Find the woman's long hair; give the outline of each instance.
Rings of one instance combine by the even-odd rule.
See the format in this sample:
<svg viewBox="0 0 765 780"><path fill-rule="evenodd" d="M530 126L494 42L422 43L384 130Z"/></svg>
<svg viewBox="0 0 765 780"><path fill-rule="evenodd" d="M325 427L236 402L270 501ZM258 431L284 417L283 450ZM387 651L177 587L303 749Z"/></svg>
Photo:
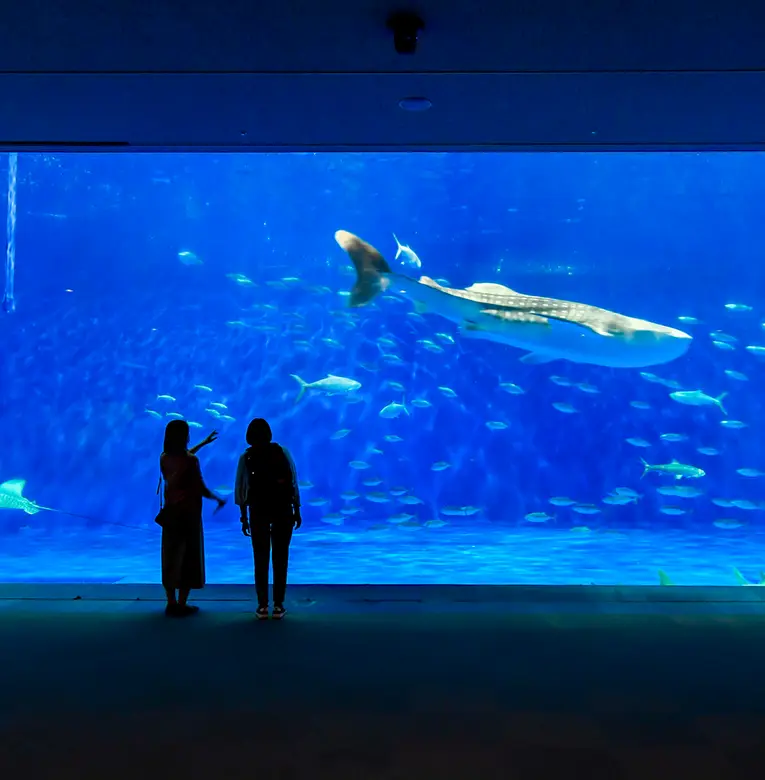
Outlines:
<svg viewBox="0 0 765 780"><path fill-rule="evenodd" d="M163 449L164 453L170 455L181 455L187 452L190 432L188 424L185 420L178 419L174 419L167 424L165 431Z"/></svg>

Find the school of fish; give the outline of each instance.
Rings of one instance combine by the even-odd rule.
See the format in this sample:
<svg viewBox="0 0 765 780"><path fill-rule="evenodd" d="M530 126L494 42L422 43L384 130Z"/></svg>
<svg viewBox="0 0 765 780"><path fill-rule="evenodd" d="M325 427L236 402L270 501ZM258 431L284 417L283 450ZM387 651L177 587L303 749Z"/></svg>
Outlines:
<svg viewBox="0 0 765 780"><path fill-rule="evenodd" d="M765 507L765 494L752 486L765 478L765 462L738 462L727 495L709 495L704 487L708 469L734 438L750 436L752 420L737 418L737 390L762 371L765 345L741 341L760 330L752 305L728 302L703 346L736 360L701 385L672 376L673 364L692 360L705 324L691 314L679 313L674 327L602 309L594 305L521 293L496 281L476 281L464 288L451 287L447 280L418 275L423 263L412 248L395 237L395 259L403 262L406 272L396 271L377 249L353 233L338 229L334 239L352 263L343 267L343 255L332 257L338 271L353 276L344 289L306 281L300 274L254 279L242 272L227 272L223 283L236 290L239 313L220 323L231 339L226 359L238 351L243 361L254 361L220 392L220 374L188 371L137 401L115 402L116 426L138 417L159 428L170 419L186 419L193 429L221 428L225 435L245 427L249 417L262 414L290 438L290 448L296 453L305 503L329 527L368 522L371 530L395 526L434 529L450 523L488 521L501 502L507 523L544 525L582 534L619 528L618 513L633 509L650 494L657 512L668 517L691 516L705 501L724 512L712 517L712 526L723 533L744 529ZM519 474L516 462L533 455L516 447L529 393L521 377L555 387L557 396L547 407L560 437L581 437L601 423L598 401L607 393L612 370L632 372L634 397L621 399L632 420L622 439L626 449L602 455L617 460L630 485L595 485L586 495L500 498ZM0 485L0 508L29 514L65 509L41 506L25 495L25 479L10 473ZM148 369L151 354L162 355L156 327L133 354L120 354L117 364L124 374ZM192 274L205 260L186 247L178 252L178 262ZM214 482L226 493L234 450L220 462ZM656 430L656 419L688 414L684 430ZM457 358L472 355L474 379ZM662 375L644 370L664 365ZM335 467L345 452L345 470ZM472 380L481 392L468 391ZM472 422L478 416L480 438ZM428 265L437 270L437 256Z"/></svg>

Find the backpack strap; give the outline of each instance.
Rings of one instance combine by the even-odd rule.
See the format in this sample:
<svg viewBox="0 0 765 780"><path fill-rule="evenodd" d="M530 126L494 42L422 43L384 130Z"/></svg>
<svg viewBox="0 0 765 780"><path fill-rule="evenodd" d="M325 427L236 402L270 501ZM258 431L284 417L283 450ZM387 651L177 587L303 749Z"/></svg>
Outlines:
<svg viewBox="0 0 765 780"><path fill-rule="evenodd" d="M161 490L163 480L163 476L161 470L160 470L157 488L156 493L159 497L159 503L160 511L163 507L163 493Z"/></svg>
<svg viewBox="0 0 765 780"><path fill-rule="evenodd" d="M280 444L273 442L278 449L278 457L284 470L284 479L287 484L290 496L290 501L294 507L297 498L295 494L296 487L293 480L292 466L289 458L284 448Z"/></svg>

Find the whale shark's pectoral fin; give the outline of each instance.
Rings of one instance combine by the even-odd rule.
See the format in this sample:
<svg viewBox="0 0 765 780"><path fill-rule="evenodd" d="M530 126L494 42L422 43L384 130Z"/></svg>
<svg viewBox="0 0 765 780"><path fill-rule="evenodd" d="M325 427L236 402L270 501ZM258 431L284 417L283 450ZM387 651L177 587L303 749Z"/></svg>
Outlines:
<svg viewBox="0 0 765 780"><path fill-rule="evenodd" d="M596 334L604 337L623 336L631 336L635 331L623 322L620 322L618 316L605 313L609 316L573 316L569 321L589 329Z"/></svg>
<svg viewBox="0 0 765 780"><path fill-rule="evenodd" d="M525 324L549 325L549 319L529 312L512 310L482 309L479 314L514 323ZM491 332L491 324L485 321L464 320L460 327L460 333L464 336L470 338L482 338L482 332Z"/></svg>
<svg viewBox="0 0 765 780"><path fill-rule="evenodd" d="M612 337L618 333L618 330L614 330L610 328L606 325L593 323L582 323L591 330L598 335L605 337Z"/></svg>
<svg viewBox="0 0 765 780"><path fill-rule="evenodd" d="M537 353L527 353L520 358L520 362L521 362L527 365L538 365L550 362L557 359L555 356Z"/></svg>
<svg viewBox="0 0 765 780"><path fill-rule="evenodd" d="M479 313L512 322L522 323L545 324L549 324L549 320L545 317L525 311L504 310L488 309L484 309Z"/></svg>

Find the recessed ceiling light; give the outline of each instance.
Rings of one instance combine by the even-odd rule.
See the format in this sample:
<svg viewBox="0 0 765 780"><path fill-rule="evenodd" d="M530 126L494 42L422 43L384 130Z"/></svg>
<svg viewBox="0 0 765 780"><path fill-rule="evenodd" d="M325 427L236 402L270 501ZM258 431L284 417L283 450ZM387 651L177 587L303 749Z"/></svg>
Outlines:
<svg viewBox="0 0 765 780"><path fill-rule="evenodd" d="M431 108L432 104L429 99L422 97L407 97L399 101L399 107L405 111L414 112L419 112L426 111Z"/></svg>

